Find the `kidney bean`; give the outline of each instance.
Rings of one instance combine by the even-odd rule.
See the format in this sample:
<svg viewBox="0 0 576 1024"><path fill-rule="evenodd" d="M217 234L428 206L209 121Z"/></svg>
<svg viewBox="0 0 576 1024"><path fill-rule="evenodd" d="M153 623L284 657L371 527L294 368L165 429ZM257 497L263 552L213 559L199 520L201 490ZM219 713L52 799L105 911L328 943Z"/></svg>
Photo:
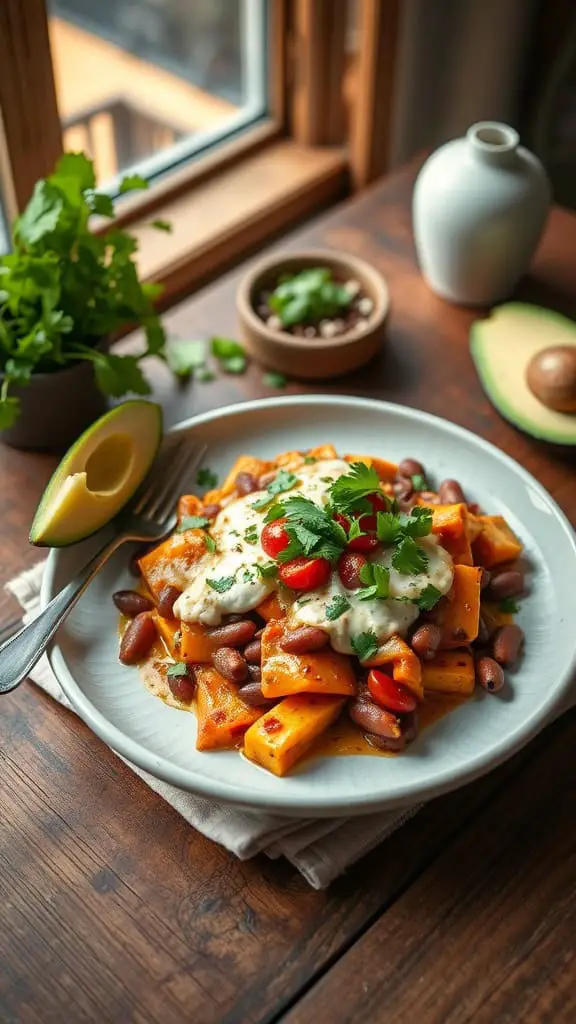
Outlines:
<svg viewBox="0 0 576 1024"><path fill-rule="evenodd" d="M465 503L466 500L461 486L457 480L451 479L446 479L440 483L438 491L441 504L448 504Z"/></svg>
<svg viewBox="0 0 576 1024"><path fill-rule="evenodd" d="M484 646L488 644L490 639L490 632L486 623L481 614L480 613L479 620L478 633L477 638L473 641L474 645L480 646Z"/></svg>
<svg viewBox="0 0 576 1024"><path fill-rule="evenodd" d="M227 625L230 624L246 620L246 613L231 613L223 616L223 624Z"/></svg>
<svg viewBox="0 0 576 1024"><path fill-rule="evenodd" d="M329 637L325 631L319 628L310 626L303 626L289 632L280 640L279 645L284 651L297 654L302 654L321 649L327 644Z"/></svg>
<svg viewBox="0 0 576 1024"><path fill-rule="evenodd" d="M167 675L167 683L174 697L184 702L190 702L194 696L195 686L195 680L193 666L187 666L186 671L179 675L175 675L171 674Z"/></svg>
<svg viewBox="0 0 576 1024"><path fill-rule="evenodd" d="M381 708L374 703L361 696L350 704L348 710L353 721L365 731L385 739L397 739L401 737L401 730L399 718L395 715Z"/></svg>
<svg viewBox="0 0 576 1024"><path fill-rule="evenodd" d="M258 707L271 706L276 702L269 698L265 697L262 692L260 681L252 681L241 686L238 691L238 695L247 705Z"/></svg>
<svg viewBox="0 0 576 1024"><path fill-rule="evenodd" d="M486 568L482 568L482 572L480 582L480 587L481 591L484 591L491 581L492 575Z"/></svg>
<svg viewBox="0 0 576 1024"><path fill-rule="evenodd" d="M345 552L339 557L337 566L339 575L344 587L350 590L357 589L362 586L362 581L360 577L360 573L367 560L365 556L359 553L351 552Z"/></svg>
<svg viewBox="0 0 576 1024"><path fill-rule="evenodd" d="M402 731L400 736L396 738L389 737L385 738L374 734L366 733L365 737L372 746L380 750L397 753L404 751L407 745L416 739L418 732L418 724L417 713L413 712L402 716L402 720L401 725Z"/></svg>
<svg viewBox="0 0 576 1024"><path fill-rule="evenodd" d="M168 584L162 588L158 596L157 603L157 609L160 615L165 618L169 618L173 617L173 607L175 602L182 593L180 589L172 585Z"/></svg>
<svg viewBox="0 0 576 1024"><path fill-rule="evenodd" d="M523 642L524 636L522 629L517 624L501 625L494 633L491 644L493 658L501 665L508 666L513 664L517 659Z"/></svg>
<svg viewBox="0 0 576 1024"><path fill-rule="evenodd" d="M252 473L242 472L235 477L235 486L239 495L244 496L249 494L259 489L259 483Z"/></svg>
<svg viewBox="0 0 576 1024"><path fill-rule="evenodd" d="M257 629L254 635L254 639L260 639L264 633L265 627L260 627L262 628Z"/></svg>
<svg viewBox="0 0 576 1024"><path fill-rule="evenodd" d="M435 655L441 642L442 632L440 627L433 623L426 623L419 626L412 635L411 646L415 653L423 660L431 660Z"/></svg>
<svg viewBox="0 0 576 1024"><path fill-rule="evenodd" d="M500 691L504 685L505 679L504 672L501 666L493 659L489 657L481 657L475 663L476 677L481 686L489 692L495 693Z"/></svg>
<svg viewBox="0 0 576 1024"><path fill-rule="evenodd" d="M216 517L221 510L221 506L216 503L208 503L202 507L202 515L207 518L212 519Z"/></svg>
<svg viewBox="0 0 576 1024"><path fill-rule="evenodd" d="M408 501L414 493L414 488L411 479L404 477L400 477L393 485L393 491L395 496L401 501Z"/></svg>
<svg viewBox="0 0 576 1024"><path fill-rule="evenodd" d="M260 664L262 652L261 649L261 643L260 639L254 639L244 648L243 653L244 656L249 663L256 664Z"/></svg>
<svg viewBox="0 0 576 1024"><path fill-rule="evenodd" d="M410 478L415 475L420 475L425 476L425 472L424 468L420 462L411 458L406 458L402 460L398 466L398 477L405 477Z"/></svg>
<svg viewBox="0 0 576 1024"><path fill-rule="evenodd" d="M251 664L250 663L248 667L250 676L252 681L260 683L262 674L260 665Z"/></svg>
<svg viewBox="0 0 576 1024"><path fill-rule="evenodd" d="M131 590L121 590L113 593L113 601L115 605L122 614L132 617L142 612L148 611L152 609L153 603L150 599L135 591Z"/></svg>
<svg viewBox="0 0 576 1024"><path fill-rule="evenodd" d="M248 665L242 654L234 648L228 647L222 647L214 651L211 657L212 662L214 666L220 674L233 683L238 684L244 682L248 675Z"/></svg>
<svg viewBox="0 0 576 1024"><path fill-rule="evenodd" d="M157 633L155 623L149 612L142 612L137 615L128 625L123 635L120 646L119 658L122 663L128 665L136 664L146 656L155 640Z"/></svg>
<svg viewBox="0 0 576 1024"><path fill-rule="evenodd" d="M413 742L417 737L419 730L418 710L414 710L414 711L401 716L402 734L407 744L408 743Z"/></svg>
<svg viewBox="0 0 576 1024"><path fill-rule="evenodd" d="M252 640L256 629L256 624L252 621L248 619L241 619L240 621L226 624L212 629L209 632L210 637L219 645L227 647L238 647L243 646Z"/></svg>
<svg viewBox="0 0 576 1024"><path fill-rule="evenodd" d="M524 578L522 573L517 570L506 570L492 575L489 587L487 591L487 596L491 599L497 601L518 596L523 592L524 586Z"/></svg>

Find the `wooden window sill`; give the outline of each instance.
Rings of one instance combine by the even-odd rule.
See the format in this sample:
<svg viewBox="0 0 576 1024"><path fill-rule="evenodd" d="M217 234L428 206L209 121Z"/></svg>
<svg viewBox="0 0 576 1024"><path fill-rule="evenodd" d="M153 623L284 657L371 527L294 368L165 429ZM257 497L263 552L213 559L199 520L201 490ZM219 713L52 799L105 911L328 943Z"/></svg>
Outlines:
<svg viewBox="0 0 576 1024"><path fill-rule="evenodd" d="M197 184L186 193L167 201L154 209L153 217L170 221L174 227L170 234L149 227L150 216L132 221L129 228L139 240L139 270L144 279L162 282L166 288L161 304L166 305L178 296L197 287L282 229L292 225L295 221L344 196L348 185L347 158L343 148L313 148L285 140L273 144Z"/></svg>

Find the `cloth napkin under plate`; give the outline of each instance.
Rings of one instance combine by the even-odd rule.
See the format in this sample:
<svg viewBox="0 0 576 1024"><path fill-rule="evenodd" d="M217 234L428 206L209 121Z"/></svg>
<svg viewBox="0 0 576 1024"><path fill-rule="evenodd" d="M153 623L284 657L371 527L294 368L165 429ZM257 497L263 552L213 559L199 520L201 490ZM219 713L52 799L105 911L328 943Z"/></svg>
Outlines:
<svg viewBox="0 0 576 1024"><path fill-rule="evenodd" d="M324 888L351 865L395 831L417 812L421 806L351 818L315 819L293 819L269 814L248 812L194 795L157 779L130 762L125 763L175 809L189 824L210 839L220 844L240 859L245 860L261 852L272 858L284 857L296 867L311 886L317 889ZM15 597L25 612L24 621L28 621L38 614L41 581L45 563L41 562L6 585L6 590ZM31 679L58 702L72 709L44 656L31 673Z"/></svg>

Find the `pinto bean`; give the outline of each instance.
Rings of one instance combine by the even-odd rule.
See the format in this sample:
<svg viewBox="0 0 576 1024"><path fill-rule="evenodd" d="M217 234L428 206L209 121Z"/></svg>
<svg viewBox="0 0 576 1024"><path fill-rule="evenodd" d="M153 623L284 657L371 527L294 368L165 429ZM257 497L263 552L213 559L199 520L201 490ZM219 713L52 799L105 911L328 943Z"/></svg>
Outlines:
<svg viewBox="0 0 576 1024"><path fill-rule="evenodd" d="M133 590L121 590L113 593L113 601L115 605L122 614L132 617L142 612L148 611L153 608L153 602L145 596Z"/></svg>
<svg viewBox="0 0 576 1024"><path fill-rule="evenodd" d="M202 507L202 515L207 518L212 519L216 517L221 510L221 506L216 503L208 503Z"/></svg>
<svg viewBox="0 0 576 1024"><path fill-rule="evenodd" d="M516 624L502 625L496 630L493 636L491 645L493 658L498 664L506 666L512 665L517 660L524 637L521 627Z"/></svg>
<svg viewBox="0 0 576 1024"><path fill-rule="evenodd" d="M249 663L256 664L260 664L262 652L261 649L261 639L254 639L244 648L243 653L244 656Z"/></svg>
<svg viewBox="0 0 576 1024"><path fill-rule="evenodd" d="M481 686L489 692L495 693L500 691L504 685L505 681L504 672L502 668L493 658L487 657L481 657L476 662L475 668L476 672L476 677Z"/></svg>
<svg viewBox="0 0 576 1024"><path fill-rule="evenodd" d="M242 472L235 477L235 486L239 495L244 496L249 494L259 489L259 483L252 473Z"/></svg>
<svg viewBox="0 0 576 1024"><path fill-rule="evenodd" d="M401 729L399 717L381 708L372 701L367 700L363 695L359 698L352 702L348 708L349 714L353 721L365 731L372 734L385 739L399 739L401 735Z"/></svg>
<svg viewBox="0 0 576 1024"><path fill-rule="evenodd" d="M234 648L230 647L221 647L212 653L211 659L214 666L220 674L233 683L238 684L244 682L248 675L248 665L242 654Z"/></svg>
<svg viewBox="0 0 576 1024"><path fill-rule="evenodd" d="M466 500L461 485L457 480L451 479L446 479L440 483L438 491L441 503L448 504L465 503Z"/></svg>
<svg viewBox="0 0 576 1024"><path fill-rule="evenodd" d="M242 619L239 621L229 623L209 630L209 635L218 645L226 647L241 647L251 641L257 628L255 623L248 619Z"/></svg>
<svg viewBox="0 0 576 1024"><path fill-rule="evenodd" d="M194 671L192 666L187 666L185 671L178 675L170 674L167 675L167 683L174 697L184 702L190 702L194 696L195 686L195 678Z"/></svg>
<svg viewBox="0 0 576 1024"><path fill-rule="evenodd" d="M182 592L179 588L168 584L162 588L158 596L157 605L157 609L160 615L165 618L169 618L173 617L173 607L176 600L178 599Z"/></svg>
<svg viewBox="0 0 576 1024"><path fill-rule="evenodd" d="M377 749L385 751L398 753L403 751L407 745L415 740L418 734L418 720L416 711L402 716L401 727L402 731L400 737L382 737L374 734L366 733L365 737L369 743Z"/></svg>
<svg viewBox="0 0 576 1024"><path fill-rule="evenodd" d="M157 636L156 625L149 611L138 614L128 625L121 640L119 656L121 663L128 665L135 664L142 660L148 653Z"/></svg>
<svg viewBox="0 0 576 1024"><path fill-rule="evenodd" d="M420 462L411 458L405 458L398 464L398 477L410 478L415 475L420 475L425 476L425 472L424 468Z"/></svg>
<svg viewBox="0 0 576 1024"><path fill-rule="evenodd" d="M506 570L498 573L493 574L487 592L487 596L491 599L497 601L518 596L524 591L524 578L522 572L515 570Z"/></svg>
<svg viewBox="0 0 576 1024"><path fill-rule="evenodd" d="M252 681L241 686L238 691L238 696L246 703L251 706L260 707L271 706L276 702L266 697L262 692L260 681Z"/></svg>
<svg viewBox="0 0 576 1024"><path fill-rule="evenodd" d="M329 637L325 631L319 628L310 626L302 626L285 634L283 638L279 641L279 646L285 651L296 654L302 654L321 649L327 644Z"/></svg>
<svg viewBox="0 0 576 1024"><path fill-rule="evenodd" d="M419 626L415 631L411 640L411 647L421 660L431 660L435 655L441 642L442 632L439 626L433 623L426 623Z"/></svg>
<svg viewBox="0 0 576 1024"><path fill-rule="evenodd" d="M248 668L250 677L252 681L260 683L262 674L261 665L249 664Z"/></svg>

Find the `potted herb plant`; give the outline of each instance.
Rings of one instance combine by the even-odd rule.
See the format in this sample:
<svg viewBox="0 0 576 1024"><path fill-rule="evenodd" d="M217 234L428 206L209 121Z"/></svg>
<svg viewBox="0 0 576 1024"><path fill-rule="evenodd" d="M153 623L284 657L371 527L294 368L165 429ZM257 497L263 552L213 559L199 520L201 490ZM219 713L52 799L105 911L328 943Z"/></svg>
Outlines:
<svg viewBox="0 0 576 1024"><path fill-rule="evenodd" d="M151 390L139 366L144 355L164 355L165 336L152 301L161 293L161 285L140 282L134 257L137 246L136 238L114 226L104 234L95 234L89 225L94 216L112 218L115 209L110 196L97 191L93 163L82 153L63 154L52 176L38 181L27 207L13 225L13 251L0 258L0 439L16 447L49 449L65 447L104 410L107 396L118 398L128 393L147 394ZM118 355L109 350L110 338L132 323L143 327L146 343L140 355ZM145 181L136 174L121 181L120 192L147 187ZM155 222L156 227L170 230L165 222Z"/></svg>
<svg viewBox="0 0 576 1024"><path fill-rule="evenodd" d="M243 340L252 356L275 370L301 377L317 379L345 374L367 362L378 350L382 341L389 301L386 282L374 268L357 258L335 250L274 254L256 265L241 282L237 296L237 304Z"/></svg>

